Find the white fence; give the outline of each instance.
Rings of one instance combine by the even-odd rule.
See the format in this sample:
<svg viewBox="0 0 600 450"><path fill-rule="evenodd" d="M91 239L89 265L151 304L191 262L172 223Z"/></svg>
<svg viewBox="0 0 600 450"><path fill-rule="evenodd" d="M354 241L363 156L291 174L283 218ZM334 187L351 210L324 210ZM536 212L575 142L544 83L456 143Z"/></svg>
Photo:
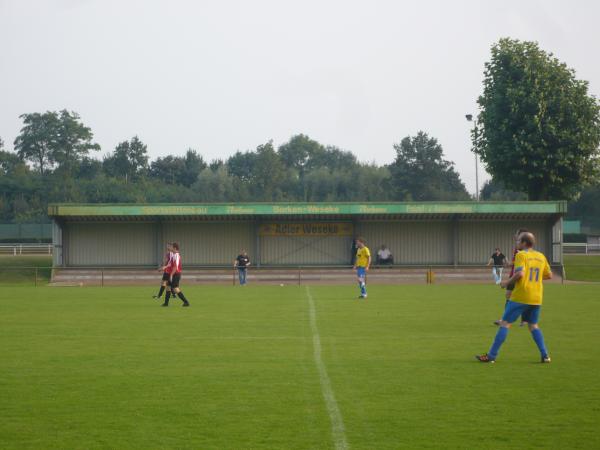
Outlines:
<svg viewBox="0 0 600 450"><path fill-rule="evenodd" d="M52 244L19 243L6 243L4 244L0 244L0 255L11 255L15 256L26 255L52 255Z"/></svg>
<svg viewBox="0 0 600 450"><path fill-rule="evenodd" d="M591 254L600 252L600 244L576 243L563 243L563 252L566 254Z"/></svg>

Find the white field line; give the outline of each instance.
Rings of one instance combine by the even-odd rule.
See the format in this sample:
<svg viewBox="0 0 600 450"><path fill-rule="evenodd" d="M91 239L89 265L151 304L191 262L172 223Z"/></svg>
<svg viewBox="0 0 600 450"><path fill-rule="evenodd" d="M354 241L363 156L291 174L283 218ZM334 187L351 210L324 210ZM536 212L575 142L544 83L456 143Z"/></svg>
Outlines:
<svg viewBox="0 0 600 450"><path fill-rule="evenodd" d="M316 366L318 370L322 392L331 422L333 442L337 450L344 450L348 448L343 420L340 410L336 401L329 377L321 355L322 352L320 338L316 321L316 313L314 301L309 287L307 285L306 292L309 310L310 325L313 337L314 357Z"/></svg>

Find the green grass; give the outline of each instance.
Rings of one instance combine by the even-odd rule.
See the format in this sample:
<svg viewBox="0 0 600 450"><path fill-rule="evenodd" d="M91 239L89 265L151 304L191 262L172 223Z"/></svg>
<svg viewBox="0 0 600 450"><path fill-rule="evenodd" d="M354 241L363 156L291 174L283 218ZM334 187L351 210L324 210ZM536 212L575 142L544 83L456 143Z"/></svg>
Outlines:
<svg viewBox="0 0 600 450"><path fill-rule="evenodd" d="M242 287L185 287L192 308L181 308L177 300L168 308L159 308L148 287L92 288L16 287L5 291L0 301L0 441L2 449L200 448L205 449L272 448L333 449L331 427L316 368L306 287L252 286ZM600 287L593 285L547 285L542 325L554 362L541 366L538 353L526 329L513 327L496 365L479 364L472 355L487 350L496 330L491 323L504 307L501 291L493 286L370 286L368 302L356 301L356 286L322 286L309 288L314 299L323 359L344 423L350 449L444 448L600 448L600 392L597 375L600 370Z"/></svg>
<svg viewBox="0 0 600 450"><path fill-rule="evenodd" d="M52 256L41 256L35 255L29 256L20 256L0 255L0 285L5 286L35 286L36 269L37 267L37 283L41 285L49 283L51 274Z"/></svg>
<svg viewBox="0 0 600 450"><path fill-rule="evenodd" d="M568 280L581 281L589 281L600 282L600 255L564 255L564 264L566 273L566 277Z"/></svg>

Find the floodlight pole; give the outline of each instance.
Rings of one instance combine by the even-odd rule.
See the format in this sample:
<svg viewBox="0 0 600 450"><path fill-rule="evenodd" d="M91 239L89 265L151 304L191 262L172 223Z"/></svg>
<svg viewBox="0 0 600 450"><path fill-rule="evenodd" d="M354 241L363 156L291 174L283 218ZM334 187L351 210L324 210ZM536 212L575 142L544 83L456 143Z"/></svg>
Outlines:
<svg viewBox="0 0 600 450"><path fill-rule="evenodd" d="M478 169L478 155L475 151L475 147L473 147L472 150L475 156L475 170L476 192L476 199L477 203L480 199L479 196L479 192ZM466 114L468 115L464 115L469 122L473 121L474 125L475 142L477 142L478 134L478 127L477 120L472 117L474 116L470 114Z"/></svg>

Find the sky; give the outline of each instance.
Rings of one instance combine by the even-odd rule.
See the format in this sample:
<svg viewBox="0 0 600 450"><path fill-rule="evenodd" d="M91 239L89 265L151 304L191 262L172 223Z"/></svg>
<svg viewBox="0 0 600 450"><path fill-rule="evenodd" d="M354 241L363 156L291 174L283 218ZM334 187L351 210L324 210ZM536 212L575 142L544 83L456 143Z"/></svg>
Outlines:
<svg viewBox="0 0 600 450"><path fill-rule="evenodd" d="M250 150L272 139L277 146L301 132L320 142L353 152L361 161L385 164L395 159L393 144L422 130L439 140L447 159L452 160L470 192L475 192L475 166L465 114L477 112L477 98L482 90L484 63L489 59L490 47L502 37L533 40L575 69L578 77L590 81L590 93L600 97L600 26L600 2L581 0L434 1L274 0L235 1L133 0L0 0L0 134L9 150L22 125L19 114L64 109L77 111L103 149L99 157L113 150L117 143L137 135L147 144L151 159L168 154L181 154L194 147L206 159L225 158L239 150ZM480 184L489 177L480 168Z"/></svg>

